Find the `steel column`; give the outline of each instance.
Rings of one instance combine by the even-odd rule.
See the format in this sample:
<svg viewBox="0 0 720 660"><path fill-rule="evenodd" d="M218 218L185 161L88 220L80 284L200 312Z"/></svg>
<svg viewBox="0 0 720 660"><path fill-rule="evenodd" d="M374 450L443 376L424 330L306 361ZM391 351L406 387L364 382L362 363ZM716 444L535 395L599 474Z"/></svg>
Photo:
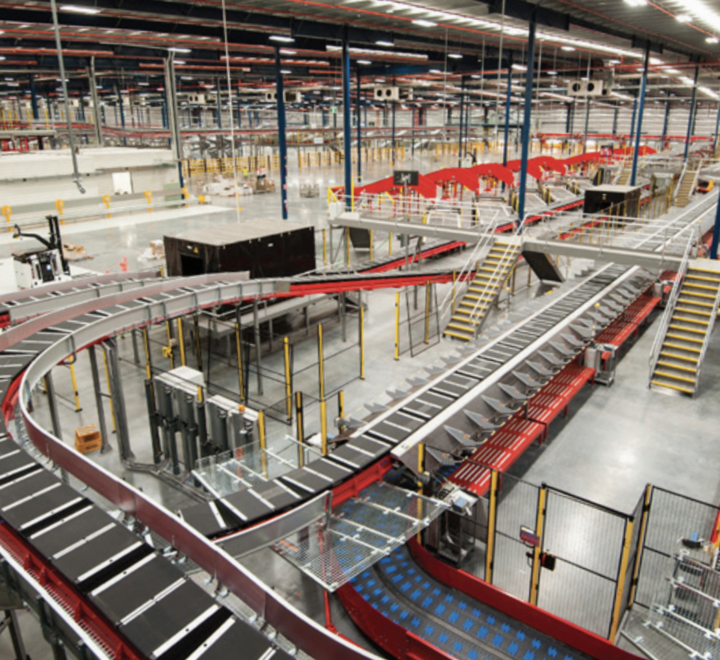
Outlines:
<svg viewBox="0 0 720 660"><path fill-rule="evenodd" d="M643 70L639 101L639 107L637 119L637 129L635 137L635 144L633 152L632 168L631 172L630 185L635 187L636 183L637 168L642 129L644 107L650 54L650 42L648 41L645 48Z"/></svg>
<svg viewBox="0 0 720 660"><path fill-rule="evenodd" d="M184 185L182 170L182 156L183 158L180 129L178 119L177 92L175 72L174 69L174 53L171 52L168 58L164 60L165 80L165 91L167 102L167 109L168 123L170 128L171 142L175 157L177 160L179 182L181 189Z"/></svg>
<svg viewBox="0 0 720 660"><path fill-rule="evenodd" d="M684 159L687 160L689 152L690 143L692 138L693 122L695 111L697 94L697 90L699 74L699 66L695 66L695 71L691 103L688 121L688 126L684 152Z"/></svg>
<svg viewBox="0 0 720 660"><path fill-rule="evenodd" d="M464 102L465 96L464 92L465 86L465 79L463 76L461 79L460 104L460 117L459 122L458 145L458 167L462 167L463 134L464 124Z"/></svg>
<svg viewBox="0 0 720 660"><path fill-rule="evenodd" d="M717 259L718 253L718 244L720 241L720 199L716 207L716 215L715 222L713 230L713 236L711 245L710 256L711 259Z"/></svg>
<svg viewBox="0 0 720 660"><path fill-rule="evenodd" d="M616 136L617 132L617 127L619 111L619 106L616 106L614 112L613 123L612 132L613 138Z"/></svg>
<svg viewBox="0 0 720 660"><path fill-rule="evenodd" d="M91 345L88 350L90 360L91 370L98 420L98 424L101 435L101 453L105 453L111 449L111 445L107 442L108 437L105 416L103 397L98 368L95 346Z"/></svg>
<svg viewBox="0 0 720 660"><path fill-rule="evenodd" d="M91 100L93 104L93 111L95 135L97 142L100 147L104 147L102 134L99 98L97 91L95 72L95 59L94 55L91 59L90 67L88 67L88 77L91 96Z"/></svg>
<svg viewBox="0 0 720 660"><path fill-rule="evenodd" d="M344 179L345 201L346 209L350 211L352 207L351 192L352 187L351 168L351 117L350 94L350 65L349 46L347 35L344 35L342 45L342 85L343 107L343 133L344 155Z"/></svg>
<svg viewBox="0 0 720 660"><path fill-rule="evenodd" d="M219 77L216 81L217 99L217 128L222 130L222 105L221 92L220 81ZM232 112L232 108L231 99L230 100L230 112Z"/></svg>
<svg viewBox="0 0 720 660"><path fill-rule="evenodd" d="M395 101L392 101L391 124L391 137L392 151L392 162L393 168L395 164L396 142L396 105Z"/></svg>
<svg viewBox="0 0 720 660"><path fill-rule="evenodd" d="M39 120L39 112L34 78L33 74L29 74L29 81L31 96L31 104L33 116L33 120Z"/></svg>
<svg viewBox="0 0 720 660"><path fill-rule="evenodd" d="M360 70L357 68L356 101L356 121L357 143L357 169L358 183L360 183L362 179L362 158L361 135L362 130L361 127L361 77Z"/></svg>
<svg viewBox="0 0 720 660"><path fill-rule="evenodd" d="M637 96L633 101L633 110L631 122L630 135L630 140L633 140L635 135L635 127L637 115Z"/></svg>
<svg viewBox="0 0 720 660"><path fill-rule="evenodd" d="M504 131L503 163L505 167L507 163L509 132L510 113L511 105L512 69L513 58L511 52L508 61L507 85L506 96L505 120ZM498 65L501 66L502 62Z"/></svg>
<svg viewBox="0 0 720 660"><path fill-rule="evenodd" d="M713 156L714 158L717 151L718 141L718 132L720 129L720 101L718 104L718 109L716 121L715 131L715 135L713 143Z"/></svg>
<svg viewBox="0 0 720 660"><path fill-rule="evenodd" d="M518 223L521 224L524 216L527 179L527 172L529 149L532 109L532 98L534 75L536 23L537 25L536 8L531 11L528 27L527 62L525 92L525 102L522 131L521 160L520 180L518 214Z"/></svg>
<svg viewBox="0 0 720 660"><path fill-rule="evenodd" d="M666 104L662 136L661 150L663 151L666 138L668 127L669 122L670 110L671 105L669 99Z"/></svg>
<svg viewBox="0 0 720 660"><path fill-rule="evenodd" d="M281 72L281 66L280 51L279 47L275 47L275 67L276 89L276 100L278 124L278 138L280 157L280 173L282 214L283 221L288 219L287 186L287 155L286 132L286 120L285 111L283 74Z"/></svg>

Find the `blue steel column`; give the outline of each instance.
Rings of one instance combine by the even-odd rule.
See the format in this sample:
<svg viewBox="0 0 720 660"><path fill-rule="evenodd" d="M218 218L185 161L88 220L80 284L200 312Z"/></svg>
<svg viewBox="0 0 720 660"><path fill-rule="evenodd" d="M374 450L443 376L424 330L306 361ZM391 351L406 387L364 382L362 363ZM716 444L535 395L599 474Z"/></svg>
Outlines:
<svg viewBox="0 0 720 660"><path fill-rule="evenodd" d="M281 64L279 47L275 47L275 54L276 99L278 125L278 134L280 158L281 198L283 220L288 220L287 187L287 160L286 127L283 74L281 72Z"/></svg>
<svg viewBox="0 0 720 660"><path fill-rule="evenodd" d="M686 139L684 153L684 159L687 160L689 152L690 143L692 136L693 122L695 111L697 92L697 88L699 73L699 66L696 66L695 71L692 95L691 103L688 121L688 126Z"/></svg>
<svg viewBox="0 0 720 660"><path fill-rule="evenodd" d="M666 103L665 114L661 142L661 150L664 150L665 141L667 136L667 132L669 123L670 107L670 103L669 99Z"/></svg>
<svg viewBox="0 0 720 660"><path fill-rule="evenodd" d="M392 100L392 105L391 122L392 126L391 130L392 142L392 163L394 168L395 163L396 145L396 102Z"/></svg>
<svg viewBox="0 0 720 660"><path fill-rule="evenodd" d="M637 123L637 128L633 153L632 167L630 181L630 186L636 186L636 181L637 169L642 130L643 116L647 81L650 53L650 45L647 41L644 57L643 74L642 74Z"/></svg>
<svg viewBox="0 0 720 660"><path fill-rule="evenodd" d="M36 90L35 85L34 76L30 73L29 78L31 97L31 104L33 116L34 120L39 120L39 111L38 107Z"/></svg>
<svg viewBox="0 0 720 660"><path fill-rule="evenodd" d="M528 29L527 56L527 63L525 89L525 101L522 131L521 158L520 181L518 213L518 224L522 223L525 207L525 198L527 182L527 173L530 137L531 123L533 85L535 62L536 9L531 12Z"/></svg>
<svg viewBox="0 0 720 660"><path fill-rule="evenodd" d="M612 133L613 139L614 139L617 133L617 126L619 111L619 106L616 106L614 112L613 122Z"/></svg>
<svg viewBox="0 0 720 660"><path fill-rule="evenodd" d="M633 102L633 110L631 122L630 137L631 142L634 138L635 134L635 127L637 116L637 107L638 101L637 96Z"/></svg>
<svg viewBox="0 0 720 660"><path fill-rule="evenodd" d="M343 127L344 149L344 184L346 209L351 211L352 205L351 195L352 191L351 166L351 116L350 93L350 66L349 47L347 36L344 36L342 44L342 83L343 105Z"/></svg>
<svg viewBox="0 0 720 660"><path fill-rule="evenodd" d="M464 126L464 101L465 95L464 93L465 81L464 76L461 80L460 103L459 133L458 134L458 167L462 167L463 132Z"/></svg>
<svg viewBox="0 0 720 660"><path fill-rule="evenodd" d="M219 77L216 81L217 99L217 128L222 130L222 105L220 81ZM231 99L230 100L230 112L232 112Z"/></svg>
<svg viewBox="0 0 720 660"><path fill-rule="evenodd" d="M717 151L718 139L718 132L720 129L720 101L718 107L718 111L716 120L715 133L714 141L713 146L713 158Z"/></svg>
<svg viewBox="0 0 720 660"><path fill-rule="evenodd" d="M512 52L508 59L507 89L506 96L505 120L504 133L503 164L505 167L507 164L508 147L509 135L510 107L511 103L512 71L513 57L512 59ZM501 61L498 66L502 66Z"/></svg>
<svg viewBox="0 0 720 660"><path fill-rule="evenodd" d="M357 167L358 183L360 183L362 178L362 152L361 139L362 135L361 118L361 76L359 68L357 70L356 93L356 119L357 127L356 125L357 135Z"/></svg>

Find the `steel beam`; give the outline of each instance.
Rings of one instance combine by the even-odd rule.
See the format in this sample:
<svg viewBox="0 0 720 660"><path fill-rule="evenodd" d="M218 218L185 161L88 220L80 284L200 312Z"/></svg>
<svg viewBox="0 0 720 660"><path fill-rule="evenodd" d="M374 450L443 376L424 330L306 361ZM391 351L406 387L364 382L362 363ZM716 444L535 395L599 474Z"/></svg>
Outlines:
<svg viewBox="0 0 720 660"><path fill-rule="evenodd" d="M696 104L699 73L700 66L696 66L695 69L694 79L691 103L688 120L688 125L684 153L684 158L686 161L688 157L690 144L692 136L695 110Z"/></svg>

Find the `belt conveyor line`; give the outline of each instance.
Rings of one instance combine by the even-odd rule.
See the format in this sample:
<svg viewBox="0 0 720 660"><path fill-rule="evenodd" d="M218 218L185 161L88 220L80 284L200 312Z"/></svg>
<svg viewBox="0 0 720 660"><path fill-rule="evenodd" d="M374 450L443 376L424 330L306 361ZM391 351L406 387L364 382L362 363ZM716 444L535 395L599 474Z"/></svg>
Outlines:
<svg viewBox="0 0 720 660"><path fill-rule="evenodd" d="M329 486L338 484L377 460L380 448L364 441L368 439L387 444L387 451L399 457L422 439L434 446L445 425L472 436L476 429L464 411L472 400L474 412L499 421L512 417L519 404L495 385L501 376L516 388L524 384L512 374L523 364L539 375L552 374L571 360L552 351L533 352L531 348L548 340L555 320L564 317L562 333L584 321L576 310L593 305L618 288L616 280L621 279L623 297L630 303L648 284L635 270L628 274L623 267L608 266L520 324L516 329L467 358L460 357L449 373L441 375L413 394L413 400L425 406L419 416L411 401L403 401L354 433L340 454L323 457L288 476L271 481L264 492L244 491L226 507L221 501L205 512L216 524L234 522L244 527L310 498L310 491L322 486L316 479L324 479ZM21 326L0 335L1 359L31 361L27 367L26 388L20 391L20 408L33 439L45 453L58 441L34 424L27 410L29 393L46 370L72 353L75 349L119 331L154 323L204 307L246 299L276 296L281 285L262 281L240 282L226 274L225 279L187 278L148 285L137 300L132 291L81 304L78 308L51 313L33 322L30 331ZM72 496L62 484L56 488L62 500L33 518L25 517L22 503L13 514L25 533L40 531L43 523L81 507L83 498ZM21 366L15 376L0 377L0 396L4 401L9 391L14 393L4 404L6 415L16 395ZM68 466L81 465L87 475L96 472L105 484L113 478L103 473L89 461L77 455L70 460L61 451L60 456ZM96 586L90 579L98 579L105 566L93 574L76 576L79 587ZM33 466L20 461L14 468L9 461L7 470L33 471ZM612 319L598 316L595 324L604 324ZM343 650L350 657L357 653L345 645ZM110 557L108 567L123 559ZM162 517L166 513L155 509L152 515ZM196 623L199 629L206 630L204 620ZM633 278L636 286L628 287L625 281ZM280 617L275 616L273 625L283 624ZM214 622L213 613L206 614ZM542 318L549 311L551 318ZM77 329L69 324L75 320Z"/></svg>
<svg viewBox="0 0 720 660"><path fill-rule="evenodd" d="M405 628L450 656L463 660L580 660L590 657L516 620L489 606L445 585L424 572L414 560L407 547L403 546L352 580L346 588L354 588L369 605L400 626ZM374 631L365 630L371 636Z"/></svg>
<svg viewBox="0 0 720 660"><path fill-rule="evenodd" d="M59 479L3 432L0 436L0 520L14 529L21 539L38 553L101 612L117 630L143 657L160 660L231 658L232 654L222 655L221 649L243 648L243 658L262 660L289 658L286 653L274 647L268 639L220 605L200 587L185 577L181 571L148 543Z"/></svg>

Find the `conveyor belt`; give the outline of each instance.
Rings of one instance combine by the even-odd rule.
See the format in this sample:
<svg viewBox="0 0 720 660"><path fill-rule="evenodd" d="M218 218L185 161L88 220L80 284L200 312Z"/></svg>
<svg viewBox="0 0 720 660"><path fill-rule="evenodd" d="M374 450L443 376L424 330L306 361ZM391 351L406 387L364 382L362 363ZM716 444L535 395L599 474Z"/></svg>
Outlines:
<svg viewBox="0 0 720 660"><path fill-rule="evenodd" d="M508 616L439 582L424 572L416 563L408 551L407 546L403 546L351 581L352 586L373 607L394 622L452 656L464 660L581 660L587 656Z"/></svg>
<svg viewBox="0 0 720 660"><path fill-rule="evenodd" d="M90 600L127 641L145 657L153 659L219 658L217 651L222 648L243 647L243 657L249 660L290 658L268 640L217 602L164 557L144 538L138 536L41 466L35 459L6 435L2 419L0 438L0 520L13 528L22 540L45 558L47 564L55 568L82 594Z"/></svg>

